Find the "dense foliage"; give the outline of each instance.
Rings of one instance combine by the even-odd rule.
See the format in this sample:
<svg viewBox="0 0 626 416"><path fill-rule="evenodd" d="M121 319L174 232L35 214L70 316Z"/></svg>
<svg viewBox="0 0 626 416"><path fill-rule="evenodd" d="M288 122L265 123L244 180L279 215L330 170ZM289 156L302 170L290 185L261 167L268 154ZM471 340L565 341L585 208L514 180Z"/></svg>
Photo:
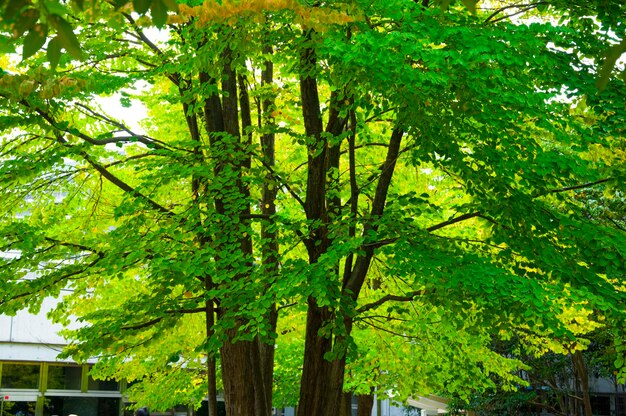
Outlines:
<svg viewBox="0 0 626 416"><path fill-rule="evenodd" d="M616 76L624 37L624 6L617 0L582 6L556 1L524 6L493 3L488 9L469 1L434 3L403 0L306 2L293 0L211 1L19 1L1 1L4 51L22 53L20 62L10 53L1 58L0 100L1 251L17 254L0 260L0 312L11 313L24 308L37 311L42 299L71 287L52 317L67 324L73 315L84 325L66 333L72 340L65 353L79 360L99 355L99 376L148 381L130 389L143 403L164 408L224 392L228 415L268 415L273 404L298 404L298 415L338 414L349 405L343 391L364 395L385 391L398 399L434 392L466 400L490 388L514 389L526 383L517 375L526 354L570 353L586 348L589 333L602 327L614 349L616 370L623 371L626 342L624 323L626 236L622 214L625 177L625 83ZM515 339L526 353L505 356L493 345ZM127 111L116 117L109 114L112 100ZM217 414L212 398L208 412Z"/></svg>

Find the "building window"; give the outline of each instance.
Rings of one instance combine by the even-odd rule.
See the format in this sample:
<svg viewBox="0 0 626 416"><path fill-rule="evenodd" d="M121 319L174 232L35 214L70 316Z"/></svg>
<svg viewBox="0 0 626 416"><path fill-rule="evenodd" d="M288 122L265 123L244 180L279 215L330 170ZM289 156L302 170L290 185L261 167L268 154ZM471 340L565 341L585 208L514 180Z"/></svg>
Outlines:
<svg viewBox="0 0 626 416"><path fill-rule="evenodd" d="M1 364L2 372L0 379L1 381L0 387L6 389L39 389L40 364L26 364L6 363L6 362Z"/></svg>
<svg viewBox="0 0 626 416"><path fill-rule="evenodd" d="M48 380L47 389L58 390L81 390L82 373L82 369L80 366L58 365L50 365L48 368Z"/></svg>
<svg viewBox="0 0 626 416"><path fill-rule="evenodd" d="M120 386L118 382L114 380L99 380L95 379L89 374L88 383L88 391L119 391Z"/></svg>
<svg viewBox="0 0 626 416"><path fill-rule="evenodd" d="M599 416L611 416L611 402L609 396L591 396L590 398L591 406L593 410L593 414Z"/></svg>
<svg viewBox="0 0 626 416"><path fill-rule="evenodd" d="M82 416L119 416L120 412L120 399L116 398L79 397L78 397L49 397L45 400L43 416L63 416L71 414L76 414Z"/></svg>
<svg viewBox="0 0 626 416"><path fill-rule="evenodd" d="M621 394L616 396L616 404L615 402L616 408L616 415L626 415L626 396Z"/></svg>
<svg viewBox="0 0 626 416"><path fill-rule="evenodd" d="M36 402L32 401L33 402L18 402L4 401L0 403L0 407L2 410L2 416L35 416L36 408Z"/></svg>

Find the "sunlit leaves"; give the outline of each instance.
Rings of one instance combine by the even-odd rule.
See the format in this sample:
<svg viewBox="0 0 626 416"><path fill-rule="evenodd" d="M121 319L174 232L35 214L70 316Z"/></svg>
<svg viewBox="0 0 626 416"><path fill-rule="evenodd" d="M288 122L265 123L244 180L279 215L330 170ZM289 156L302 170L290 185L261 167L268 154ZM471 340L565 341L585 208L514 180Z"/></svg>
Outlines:
<svg viewBox="0 0 626 416"><path fill-rule="evenodd" d="M302 361L306 306L312 302L327 313L316 336L337 342L323 357L348 361L348 389L365 393L375 387L404 398L418 391L461 395L492 387L498 377L508 389L520 382L512 371L524 367L518 360L500 356L491 343L525 334L522 343L537 352L564 351L563 344L585 346L585 336L603 319L616 323L622 320L624 244L616 205L597 208L598 195L573 191L599 184L619 188L624 109L616 94L594 95L592 65L551 46L580 34L557 24L515 25L503 22L485 25L473 1L457 2L443 13L436 2L429 7L409 0L330 2L314 7L298 1L209 1L174 12L175 2L162 0L115 1L111 2L44 2L46 7L23 6L24 23L10 22L12 32L23 30L23 64L0 79L0 126L10 132L2 142L0 199L5 219L21 211L31 230L7 225L5 247L22 250L26 257L1 269L4 276L55 259L59 268L27 285L2 279L2 294L35 289L28 299L37 299L67 281L75 290L54 316L63 321L71 311L92 325L71 333L78 343L67 351L78 358L112 353L96 371L103 375L172 383L164 404L176 398L196 403L202 389L201 360L218 354L225 341L278 339L276 382L286 389L275 396L295 404ZM237 97L223 90L238 70L238 93L251 95L250 124L243 135L207 129L213 115L224 123L224 102ZM316 80L324 121L339 117L342 126L314 136L304 134L301 90L297 81L302 75ZM393 131L404 131L393 178L381 212L371 213ZM368 253L374 253L358 297L344 287L342 272ZM321 168L323 188L309 189L310 160L331 148L337 151L337 166ZM305 211L307 194L320 190L320 205L329 209L317 218ZM207 338L203 318L208 303L219 302L219 318ZM260 140L274 134L276 166L269 166ZM272 306L280 307L281 322L276 334L267 319ZM120 115L109 114L98 106L107 99L124 107ZM147 385L140 396L159 404L159 388ZM318 65L301 65L302 52L314 49ZM67 197L57 204L46 194L61 185ZM260 83L260 74L274 67L276 82ZM146 110L141 120L127 119L141 103ZM574 108L565 98L580 102L586 93L586 107ZM262 201L266 191L277 191L276 201ZM63 75L49 73L45 60L54 68L63 67ZM26 302L21 298L11 300L11 311ZM230 121L239 128L243 118L239 112ZM277 214L265 213L270 204L277 205ZM138 120L144 132L128 126ZM309 257L307 248L324 249ZM230 102L235 113L245 106ZM162 28L155 37L150 25Z"/></svg>

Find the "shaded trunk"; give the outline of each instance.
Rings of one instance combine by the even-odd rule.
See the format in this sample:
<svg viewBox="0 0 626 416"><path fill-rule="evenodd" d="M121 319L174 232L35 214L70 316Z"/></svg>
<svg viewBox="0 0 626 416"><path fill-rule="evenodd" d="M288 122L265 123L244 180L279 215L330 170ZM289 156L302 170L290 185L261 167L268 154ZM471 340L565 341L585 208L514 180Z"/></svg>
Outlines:
<svg viewBox="0 0 626 416"><path fill-rule="evenodd" d="M269 185L273 179L271 173L268 172L263 186L261 200L261 211L268 219L261 223L262 257L262 264L266 275L270 276L268 288L274 283L272 277L277 276L279 272L278 255L279 246L278 241L278 234L276 228L272 226L272 218L276 213L276 199L278 187ZM257 338L260 354L263 381L267 397L265 410L268 415L272 412L272 397L275 344L272 339L262 340ZM272 132L261 135L261 146L264 162L268 166L273 168L275 164L275 136ZM262 108L259 112L259 128L263 125L271 126L272 121L268 115L274 105L274 101L270 99L264 99L261 104ZM261 74L261 80L262 86L273 85L273 63L267 60ZM275 333L278 319L278 312L274 303L266 317L269 327L269 333ZM272 54L272 47L265 47L265 53Z"/></svg>
<svg viewBox="0 0 626 416"><path fill-rule="evenodd" d="M208 416L218 416L217 409L217 386L216 361L215 354L209 351L207 357L206 367L207 375L207 398ZM183 108L189 132L192 139L197 144L194 148L194 155L196 158L196 163L201 164L205 163L204 154L202 150L202 142L197 118L195 114L191 114L189 104L183 102ZM206 300L205 305L206 339L213 337L215 318L214 304L213 300ZM200 204L203 194L205 184L201 179L194 175L192 178L192 198L196 207ZM202 217L198 217L197 223L197 227L199 231L197 235L197 242L201 247L208 243L208 237L203 233L204 226ZM213 285L210 276L204 278L204 287L207 292L212 289ZM185 90L180 87L179 92L184 97Z"/></svg>
<svg viewBox="0 0 626 416"><path fill-rule="evenodd" d="M326 358L326 354L332 352L332 340L330 336L319 335L323 327L331 321L332 311L325 307L319 307L313 298L308 299L308 308L304 359L297 416L335 415L341 404L341 400L345 362L342 358L330 361Z"/></svg>
<svg viewBox="0 0 626 416"><path fill-rule="evenodd" d="M578 377L580 388L582 395L583 408L584 412L584 416L593 416L590 399L589 384L589 380L587 368L581 351L576 351L571 357L576 369L576 373Z"/></svg>
<svg viewBox="0 0 626 416"><path fill-rule="evenodd" d="M336 169L339 164L339 143L329 142L345 128L349 116L340 117L338 94L332 93L327 132L329 136L322 135L322 121L316 77L316 57L313 48L305 47L300 56L302 75L300 79L300 90L305 131L308 138L307 182L305 207L306 217L314 226L309 230L305 243L308 252L310 264L315 264L323 254L327 253L332 243L328 235L328 226L334 215L339 213L341 202L337 197L329 197L328 189L333 186L328 177L328 169ZM304 359L300 390L300 397L297 416L335 415L342 406L342 392L344 377L346 344L352 328L352 317L344 315L351 305L335 310L319 304L317 299L311 296L307 300L308 307ZM373 200L371 217L374 221L382 215L404 132L397 127L392 134L386 160L381 167L381 172ZM362 253L354 262L351 257L347 259L341 286L338 291L344 300L356 302L368 271L374 251L374 247L363 247ZM354 136L350 140L351 197L356 204L358 193L354 171ZM378 224L370 223L364 227L363 236L377 230ZM329 326L338 321L343 322L344 328L331 330ZM328 284L330 288L339 280L329 276ZM304 41L310 41L312 32L306 32ZM356 210L356 205L351 205L352 211Z"/></svg>
<svg viewBox="0 0 626 416"><path fill-rule="evenodd" d="M371 416L374 403L374 397L373 393L363 395L358 395L357 398L358 407L357 416Z"/></svg>
<svg viewBox="0 0 626 416"><path fill-rule="evenodd" d="M218 416L217 409L217 384L216 361L215 355L210 352L206 362L207 373L207 394L208 416ZM215 322L214 306L213 301L206 301L206 328L207 338L213 337L213 329ZM207 278L207 283L209 282Z"/></svg>
<svg viewBox="0 0 626 416"><path fill-rule="evenodd" d="M216 161L214 172L215 178L235 174L224 181L221 194L215 195L214 200L215 211L225 219L236 218L239 220L227 225L223 220L224 233L234 231L237 235L236 246L225 245L218 247L218 253L223 250L226 255L234 251L244 258L246 268L251 271L253 254L251 234L248 230L251 210L249 200L250 192L243 179L244 171L250 167L250 158L247 150L252 136L241 137L239 122L245 132L251 124L249 100L244 77L238 77L232 63L232 51L226 47L222 55L222 89L225 93L221 98L215 93L206 98L204 104L204 113L207 131ZM220 360L227 416L269 416L271 412L271 376L267 376L267 368L273 364L273 353L268 350L258 338L248 341L237 340L239 329L247 322L236 320L232 328L225 331L223 344L220 350ZM230 319L238 311L226 309L222 301L218 315L219 320ZM200 73L200 81L216 85L217 81L205 74ZM249 279L248 271L242 271L234 279ZM233 160L230 154L239 154L244 156ZM215 260L220 261L219 253ZM223 152L230 148L232 152ZM228 199L221 196L228 195Z"/></svg>
<svg viewBox="0 0 626 416"><path fill-rule="evenodd" d="M261 372L259 360L252 358L258 356L258 345L251 341L241 341L231 342L238 335L238 327L227 331L227 339L221 349L221 367L224 390L224 396L227 416L267 416L262 410L265 394L261 380Z"/></svg>
<svg viewBox="0 0 626 416"><path fill-rule="evenodd" d="M328 249L329 245L327 224L328 222L326 185L328 164L328 146L322 135L323 127L316 78L310 74L314 73L316 65L315 53L311 48L305 48L301 54L302 72L308 75L300 77L300 90L305 130L310 139L308 146L307 182L305 208L307 219L316 222L315 226L309 230L308 237L305 242L309 257L309 263L314 264ZM304 359L297 416L335 415L340 407L344 365L341 361L328 361L325 356L332 351L333 341L331 333L322 334L324 327L333 320L333 312L331 308L319 305L315 297L308 297L307 302L308 307L307 316ZM306 38L310 40L309 33Z"/></svg>
<svg viewBox="0 0 626 416"><path fill-rule="evenodd" d="M337 412L337 416L352 416L352 394L348 392L344 392L341 396L341 402L340 407Z"/></svg>

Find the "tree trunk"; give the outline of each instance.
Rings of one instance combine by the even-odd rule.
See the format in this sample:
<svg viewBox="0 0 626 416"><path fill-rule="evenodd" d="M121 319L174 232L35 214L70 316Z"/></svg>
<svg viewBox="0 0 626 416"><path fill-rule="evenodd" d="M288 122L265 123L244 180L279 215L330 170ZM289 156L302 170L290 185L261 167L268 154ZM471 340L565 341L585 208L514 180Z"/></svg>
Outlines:
<svg viewBox="0 0 626 416"><path fill-rule="evenodd" d="M259 361L252 357L258 357L259 353L256 343L251 341L232 341L237 335L237 328L226 331L228 339L221 348L221 366L224 389L224 396L227 416L269 416L265 412L265 395Z"/></svg>
<svg viewBox="0 0 626 416"><path fill-rule="evenodd" d="M338 408L337 416L352 416L352 394L349 392L343 392L341 396L341 402L339 410Z"/></svg>
<svg viewBox="0 0 626 416"><path fill-rule="evenodd" d="M576 373L580 382L580 389L582 393L583 400L583 404L584 416L593 416L590 399L589 384L589 380L587 368L585 363L584 358L581 352L577 350L574 354L571 355L572 359L576 368Z"/></svg>
<svg viewBox="0 0 626 416"><path fill-rule="evenodd" d="M239 123L240 119L244 130L251 126L249 98L243 77L237 75L232 62L232 51L226 47L222 54L222 89L225 93L220 101L215 93L205 100L205 119L211 145L217 149L223 144L233 147L237 150L243 149L241 159L232 159L226 154L218 154L218 162L214 170L215 177L219 178L229 167L231 172L236 172L236 177L227 180L223 190L225 195L231 195L228 199L217 195L214 199L215 209L218 214L228 217L239 216L242 220L237 224L245 224L245 219L250 217L249 189L242 179L244 169L250 167L250 158L246 150L251 136L241 137ZM225 331L225 337L220 352L222 376L227 416L269 416L271 412L271 373L273 366L273 349L266 348L258 337L248 341L237 340L239 330L246 322L236 321L234 327ZM247 268L252 269L253 247L251 238L244 225L238 238L236 251L245 258ZM221 319L236 311L224 309L222 305L217 317ZM267 312L272 324L271 330L275 329L276 318L273 309ZM249 276L245 270L234 279L245 279ZM233 251L233 246L219 247L229 253ZM205 76L205 82L216 83L216 81ZM214 133L227 133L226 136Z"/></svg>
<svg viewBox="0 0 626 416"><path fill-rule="evenodd" d="M343 368L334 368L333 363L325 358L326 354L332 351L332 336L320 336L323 326L330 321L332 314L330 308L319 307L314 298L308 298L308 307L304 359L297 416L307 416L330 415L336 414L340 406L341 394L341 388L337 389L336 385L338 380L333 380L333 376L340 370L343 376Z"/></svg>
<svg viewBox="0 0 626 416"><path fill-rule="evenodd" d="M208 397L207 395L208 416L217 416L217 384L216 359L214 354L209 351L206 367L207 367L207 380L208 386L207 391ZM213 336L213 330L215 318L213 300L206 301L206 333L207 339ZM207 278L207 286L209 285L209 281Z"/></svg>
<svg viewBox="0 0 626 416"><path fill-rule="evenodd" d="M357 416L371 416L374 403L374 393L363 395L357 395L358 405L358 409Z"/></svg>

